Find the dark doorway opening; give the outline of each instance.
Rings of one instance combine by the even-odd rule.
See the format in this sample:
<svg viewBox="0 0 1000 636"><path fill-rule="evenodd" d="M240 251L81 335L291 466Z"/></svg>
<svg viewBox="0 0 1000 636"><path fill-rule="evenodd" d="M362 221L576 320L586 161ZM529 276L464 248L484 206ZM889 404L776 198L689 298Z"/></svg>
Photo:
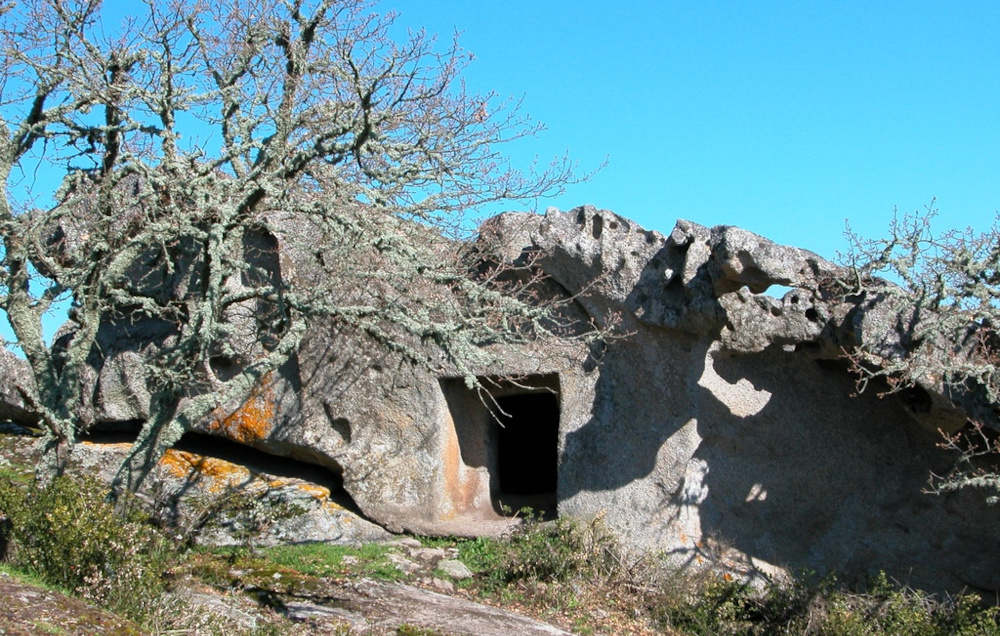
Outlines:
<svg viewBox="0 0 1000 636"><path fill-rule="evenodd" d="M515 381L504 377L479 376L480 386L470 390L463 378L441 378L441 386L448 408L446 422L452 426L443 428L442 442L441 473L444 492L441 514L447 519L457 518L498 520L517 515L526 507L543 519L556 518L558 502L558 476L561 409L559 376L554 373L518 376Z"/></svg>
<svg viewBox="0 0 1000 636"><path fill-rule="evenodd" d="M558 466L558 440L560 411L557 395L547 392L508 395L496 398L498 411L497 452L497 472L498 484L501 494L516 495L550 495L554 503L557 486Z"/></svg>

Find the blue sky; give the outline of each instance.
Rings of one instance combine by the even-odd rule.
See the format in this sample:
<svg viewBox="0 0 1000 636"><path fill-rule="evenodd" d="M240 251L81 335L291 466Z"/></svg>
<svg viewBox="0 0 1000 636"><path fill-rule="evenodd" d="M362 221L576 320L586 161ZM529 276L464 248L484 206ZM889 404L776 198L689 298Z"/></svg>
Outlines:
<svg viewBox="0 0 1000 636"><path fill-rule="evenodd" d="M466 75L470 89L524 97L523 111L547 125L548 132L509 149L522 166L536 155L544 160L566 151L586 168L609 162L590 182L571 187L565 196L542 204L568 209L587 202L611 210L653 229L668 233L678 217L707 225L733 224L831 258L846 249L845 220L865 236L884 236L893 213L923 209L934 197L940 213L934 227L988 229L1000 208L1000 110L1000 2L681 2L566 0L489 2L388 0L378 7L400 11L399 27L425 28L447 40L456 29L462 32L461 44L477 56Z"/></svg>

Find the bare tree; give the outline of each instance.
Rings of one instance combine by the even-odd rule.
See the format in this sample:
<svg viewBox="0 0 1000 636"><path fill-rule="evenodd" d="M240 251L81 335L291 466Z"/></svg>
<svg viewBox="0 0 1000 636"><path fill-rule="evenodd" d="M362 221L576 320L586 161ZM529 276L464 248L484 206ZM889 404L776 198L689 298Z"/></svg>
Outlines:
<svg viewBox="0 0 1000 636"><path fill-rule="evenodd" d="M997 225L981 233L970 228L935 234L930 226L937 213L933 201L922 213L894 217L887 238L871 240L849 233L852 246L850 261L854 278L850 286L851 293L863 295L889 309L881 311L882 331L888 337L871 339L847 354L864 387L872 377L885 379L890 392L916 387L948 398L969 417L970 424L963 432L946 434L943 445L961 451L959 464L953 472L936 480L937 487L945 491L968 486L993 490L992 502L1000 500L1000 477L987 465L973 461L988 455L993 459L1000 448L995 435L1000 428L1000 229Z"/></svg>
<svg viewBox="0 0 1000 636"><path fill-rule="evenodd" d="M143 11L113 28L103 23L98 0L27 0L5 8L0 20L3 55L0 68L0 171L9 189L0 209L3 242L2 304L38 388L26 397L48 432L50 471L59 472L83 427L75 408L83 401L81 377L93 361L101 328L143 324L155 336L143 352L151 398L148 419L118 479L135 489L151 464L193 424L221 406L245 399L254 386L296 352L308 320L321 317L354 329L415 362L428 362L419 344L432 344L455 367L468 373L486 354L481 344L560 334L551 307L529 299L530 284L470 260L468 244L451 240L462 212L496 201L522 201L557 193L574 177L563 159L538 172L513 170L501 152L503 144L538 131L509 101L467 92L460 76L470 57L454 43L443 47L422 32L398 43L387 35L394 16L381 16L364 0L148 0ZM289 227L308 239L321 274L302 285L276 275L256 237L279 235ZM40 209L9 193L36 173L62 179L55 205ZM42 337L42 318L58 298L72 297L72 331L50 347Z"/></svg>

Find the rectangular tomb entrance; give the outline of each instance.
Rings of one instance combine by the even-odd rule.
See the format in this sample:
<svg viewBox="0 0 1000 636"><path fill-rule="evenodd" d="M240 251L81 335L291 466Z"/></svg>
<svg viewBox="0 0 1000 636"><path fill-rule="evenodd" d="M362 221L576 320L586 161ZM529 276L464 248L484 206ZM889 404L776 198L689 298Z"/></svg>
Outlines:
<svg viewBox="0 0 1000 636"><path fill-rule="evenodd" d="M484 389L469 389L463 378L442 378L441 385L447 405L447 415L443 433L442 475L444 482L444 495L440 511L443 519L473 518L486 520L506 517L526 506L554 517L556 511L559 450L560 399L558 374L545 374L519 378L515 381L496 378L479 378Z"/></svg>

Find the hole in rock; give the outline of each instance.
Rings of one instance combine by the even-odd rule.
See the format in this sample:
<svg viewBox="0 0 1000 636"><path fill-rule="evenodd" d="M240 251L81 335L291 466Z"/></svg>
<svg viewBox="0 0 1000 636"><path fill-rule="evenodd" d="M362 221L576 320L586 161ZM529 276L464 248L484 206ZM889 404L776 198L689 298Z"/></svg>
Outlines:
<svg viewBox="0 0 1000 636"><path fill-rule="evenodd" d="M601 238L603 230L603 218L598 215L594 215L592 222L592 234L594 238L599 240Z"/></svg>
<svg viewBox="0 0 1000 636"><path fill-rule="evenodd" d="M558 472L558 451L559 405L555 394L545 392L509 395L497 398L498 411L497 438L497 481L499 489L498 497L502 503L516 510L527 505L536 510L554 511L555 507Z"/></svg>
<svg viewBox="0 0 1000 636"><path fill-rule="evenodd" d="M771 284L762 292L760 292L777 299L782 299L790 292L796 289L796 288L788 286L776 284ZM795 303L799 300L797 296L792 298L792 302Z"/></svg>
<svg viewBox="0 0 1000 636"><path fill-rule="evenodd" d="M497 399L498 407L504 413L498 414L500 425L498 432L498 478L501 493L531 495L555 492L557 483L558 431L559 407L555 396L548 393L505 396Z"/></svg>

